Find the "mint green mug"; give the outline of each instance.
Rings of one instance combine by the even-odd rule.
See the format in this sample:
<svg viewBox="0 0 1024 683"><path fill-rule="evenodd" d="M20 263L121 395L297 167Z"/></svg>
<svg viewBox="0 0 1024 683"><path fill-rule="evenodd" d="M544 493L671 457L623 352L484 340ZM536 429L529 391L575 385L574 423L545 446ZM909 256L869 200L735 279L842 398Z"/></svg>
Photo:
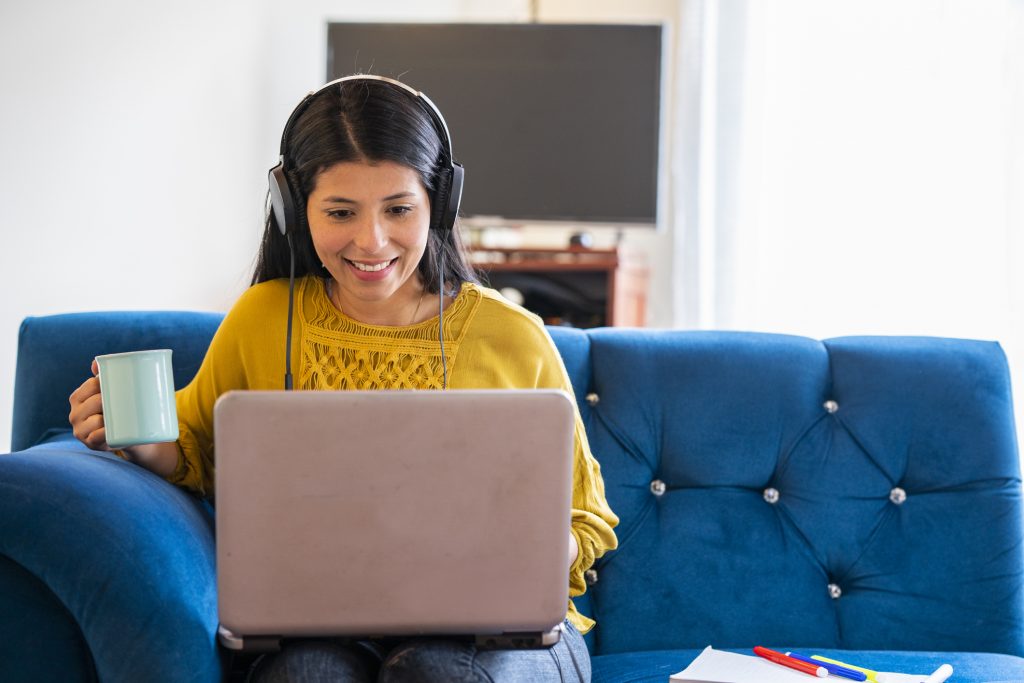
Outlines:
<svg viewBox="0 0 1024 683"><path fill-rule="evenodd" d="M114 449L141 444L176 441L179 435L171 357L172 351L167 349L110 354L97 356L107 446Z"/></svg>

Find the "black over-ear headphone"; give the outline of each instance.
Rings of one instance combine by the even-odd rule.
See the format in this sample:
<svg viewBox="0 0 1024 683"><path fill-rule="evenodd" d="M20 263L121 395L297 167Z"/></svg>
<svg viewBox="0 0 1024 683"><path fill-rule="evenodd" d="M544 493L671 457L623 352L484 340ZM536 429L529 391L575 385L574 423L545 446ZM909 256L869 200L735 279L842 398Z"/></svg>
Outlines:
<svg viewBox="0 0 1024 683"><path fill-rule="evenodd" d="M297 210L296 194L288 181L285 166L288 140L291 127L319 93L342 82L363 80L387 83L404 91L414 98L431 119L442 144L442 156L437 174L436 185L431 197L431 230L452 231L459 210L463 188L464 168L454 160L451 139L446 122L437 107L426 95L396 80L374 75L353 75L334 80L307 95L290 114L282 133L279 162L268 171L270 197L274 217L281 234L287 238L290 256L288 317L286 327L285 378L284 383L286 391L294 388L291 367L291 351L294 297L294 252L292 236L299 226ZM444 250L440 250L439 320L438 331L443 371L443 388L447 388L447 365L444 350L443 328L444 300Z"/></svg>
<svg viewBox="0 0 1024 683"><path fill-rule="evenodd" d="M282 132L279 163L269 170L268 175L271 203L276 223L282 234L287 235L296 230L299 225L296 196L288 181L285 166L285 161L290 130L294 123L320 92L345 82L362 80L387 83L409 94L429 116L442 143L442 157L437 175L436 186L431 197L431 228L445 231L452 230L459 210L462 194L464 171L463 166L454 160L451 138L444 118L434 103L424 94L396 80L376 75L353 75L334 80L310 93L298 104L289 117Z"/></svg>

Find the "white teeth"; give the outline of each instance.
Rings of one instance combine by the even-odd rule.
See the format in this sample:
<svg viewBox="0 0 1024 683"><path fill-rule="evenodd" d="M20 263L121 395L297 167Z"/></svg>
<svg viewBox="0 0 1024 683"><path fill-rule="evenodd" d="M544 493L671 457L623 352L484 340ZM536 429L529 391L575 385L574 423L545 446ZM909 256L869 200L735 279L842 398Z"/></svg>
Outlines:
<svg viewBox="0 0 1024 683"><path fill-rule="evenodd" d="M358 269L365 272L376 272L382 270L390 265L394 261L392 260L387 261L372 265L365 264L353 261L348 261Z"/></svg>

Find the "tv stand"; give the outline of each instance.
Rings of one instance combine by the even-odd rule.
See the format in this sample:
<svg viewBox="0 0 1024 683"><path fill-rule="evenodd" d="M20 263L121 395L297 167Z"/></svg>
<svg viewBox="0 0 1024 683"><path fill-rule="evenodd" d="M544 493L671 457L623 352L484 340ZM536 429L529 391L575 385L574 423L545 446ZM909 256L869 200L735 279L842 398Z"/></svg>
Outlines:
<svg viewBox="0 0 1024 683"><path fill-rule="evenodd" d="M521 294L522 306L538 314L548 325L562 325L585 328L612 326L643 327L646 323L648 269L641 256L621 246L609 249L594 249L572 246L568 248L496 248L476 247L470 251L471 261L483 283L498 290L511 290L509 299Z"/></svg>

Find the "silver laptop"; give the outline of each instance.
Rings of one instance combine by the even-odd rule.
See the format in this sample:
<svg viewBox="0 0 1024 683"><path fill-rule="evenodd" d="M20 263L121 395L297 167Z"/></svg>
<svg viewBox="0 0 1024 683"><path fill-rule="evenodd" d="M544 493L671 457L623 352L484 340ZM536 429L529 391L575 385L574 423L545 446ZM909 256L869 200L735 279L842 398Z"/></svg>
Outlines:
<svg viewBox="0 0 1024 683"><path fill-rule="evenodd" d="M232 649L276 649L281 638L329 636L372 637L438 635L473 637L481 647L544 647L557 642L567 607L574 412L569 396L558 390L452 390L442 391L235 391L223 395L215 405L217 578L221 643Z"/></svg>

